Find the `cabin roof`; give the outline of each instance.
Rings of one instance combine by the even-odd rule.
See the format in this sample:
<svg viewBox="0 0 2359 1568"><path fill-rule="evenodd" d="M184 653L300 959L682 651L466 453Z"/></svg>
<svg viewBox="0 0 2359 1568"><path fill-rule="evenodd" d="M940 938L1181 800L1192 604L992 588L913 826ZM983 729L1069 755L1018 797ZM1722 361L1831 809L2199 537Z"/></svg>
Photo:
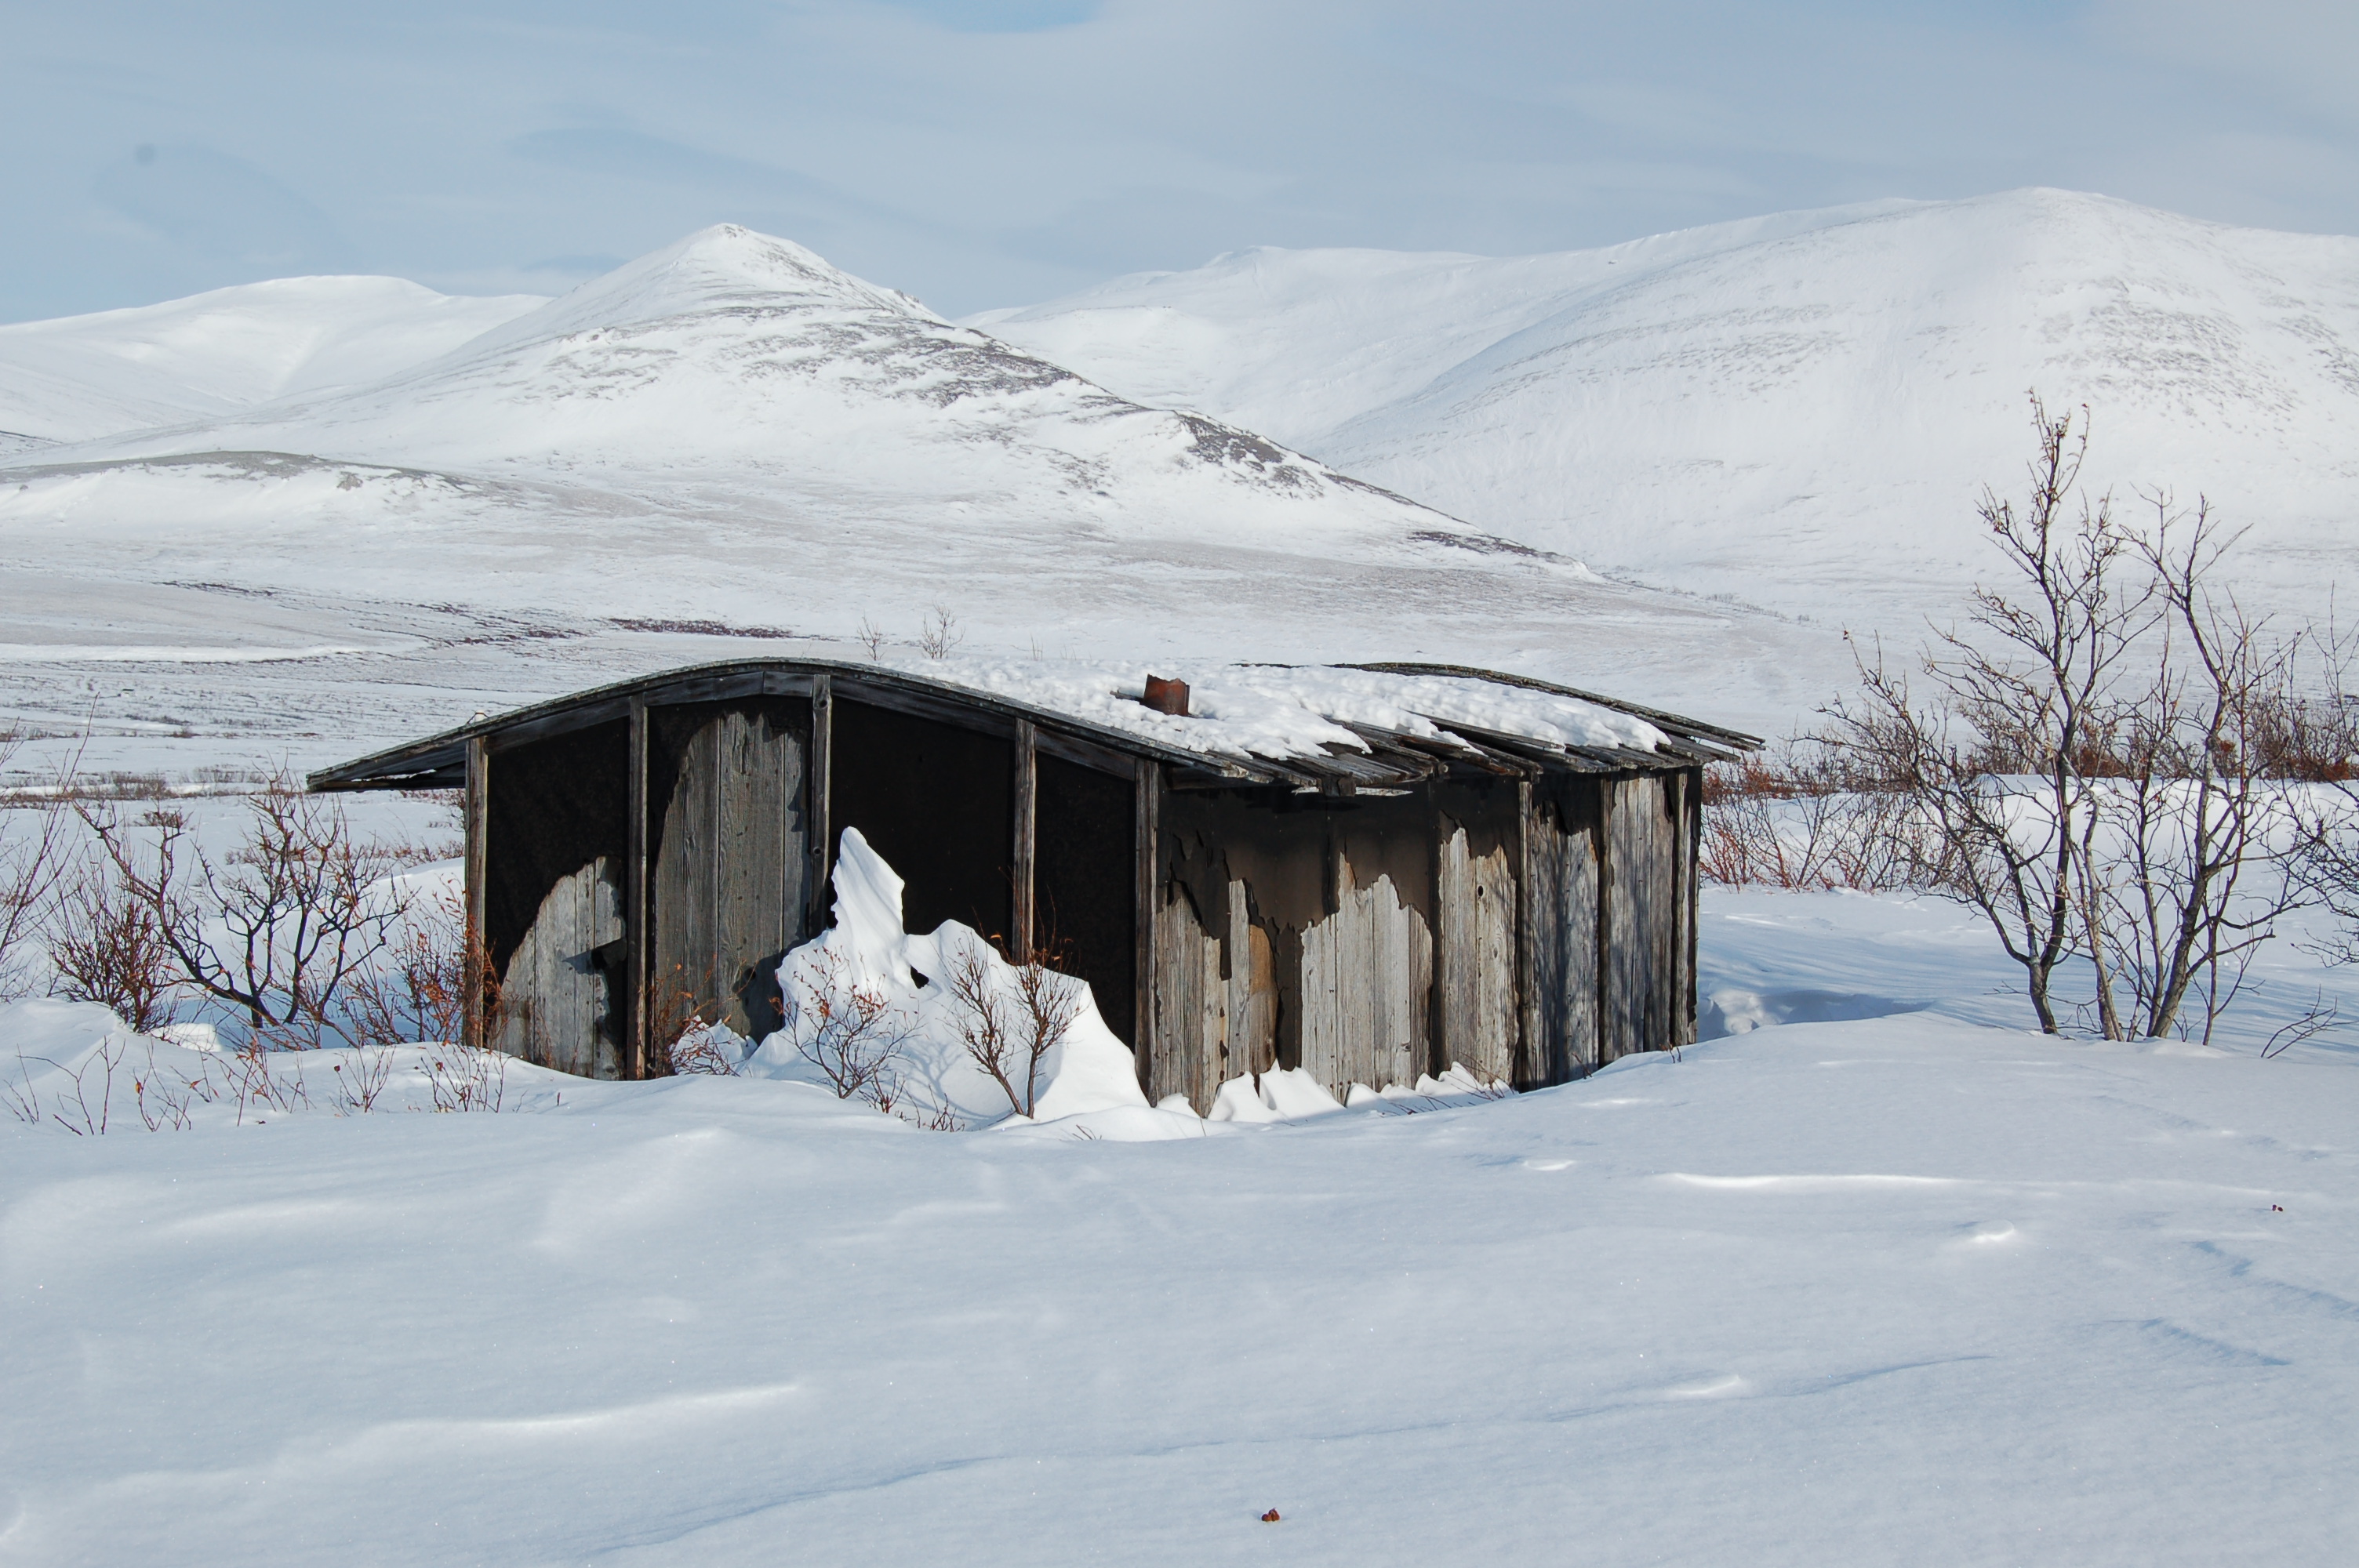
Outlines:
<svg viewBox="0 0 2359 1568"><path fill-rule="evenodd" d="M1731 757L1761 745L1758 737L1545 680L1457 665L1411 663L1299 666L1164 661L1153 672L1190 682L1192 714L1163 715L1140 702L1148 665L1102 662L947 659L923 665L769 657L699 665L620 681L485 719L310 774L312 790L451 787L464 783L466 745L480 735L498 747L623 719L636 706L812 694L823 679L836 694L950 721L994 728L1028 720L1044 742L1163 762L1176 786L1279 785L1332 795L1402 786L1456 768L1510 774L1673 769Z"/></svg>

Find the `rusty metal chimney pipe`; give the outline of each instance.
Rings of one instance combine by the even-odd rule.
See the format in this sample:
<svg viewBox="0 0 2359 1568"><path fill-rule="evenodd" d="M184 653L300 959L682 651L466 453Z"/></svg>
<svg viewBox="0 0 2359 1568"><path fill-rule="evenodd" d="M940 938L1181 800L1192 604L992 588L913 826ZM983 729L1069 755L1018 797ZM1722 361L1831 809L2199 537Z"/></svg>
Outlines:
<svg viewBox="0 0 2359 1568"><path fill-rule="evenodd" d="M1146 680L1141 702L1145 707L1168 715L1185 717L1190 715L1190 694L1188 685L1182 680L1149 676Z"/></svg>

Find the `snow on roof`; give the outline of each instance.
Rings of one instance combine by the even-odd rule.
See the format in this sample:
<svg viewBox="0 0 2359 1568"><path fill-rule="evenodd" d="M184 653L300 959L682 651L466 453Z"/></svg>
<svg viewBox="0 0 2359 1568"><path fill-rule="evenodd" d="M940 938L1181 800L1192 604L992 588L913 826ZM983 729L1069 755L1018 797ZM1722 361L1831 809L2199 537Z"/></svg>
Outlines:
<svg viewBox="0 0 2359 1568"><path fill-rule="evenodd" d="M1042 661L981 658L891 659L890 665L907 674L958 685L1201 754L1278 761L1325 756L1329 747L1366 752L1367 742L1348 725L1446 741L1445 727L1462 726L1561 746L1653 752L1669 739L1662 730L1638 716L1580 698L1474 676L1405 674L1352 667L1211 664L1181 660L1156 664ZM1140 700L1148 674L1184 680L1190 688L1190 716L1168 715L1143 706Z"/></svg>

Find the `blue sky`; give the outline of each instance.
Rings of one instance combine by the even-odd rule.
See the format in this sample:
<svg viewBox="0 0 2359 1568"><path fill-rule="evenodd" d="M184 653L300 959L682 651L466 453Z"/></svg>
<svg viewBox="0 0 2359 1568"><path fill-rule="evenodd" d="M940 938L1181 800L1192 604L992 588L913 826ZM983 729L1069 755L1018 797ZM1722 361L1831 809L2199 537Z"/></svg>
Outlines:
<svg viewBox="0 0 2359 1568"><path fill-rule="evenodd" d="M732 220L788 237L951 314L1048 297L1127 270L1187 266L1249 244L1340 244L1509 253L1599 244L1699 222L1883 196L1951 197L2037 183L2091 189L2226 222L2359 233L2359 5L2160 0L1926 5L1257 0L413 0L409 5L0 3L0 320L142 303L258 277L336 270L393 273L457 292L553 291L710 222Z"/></svg>

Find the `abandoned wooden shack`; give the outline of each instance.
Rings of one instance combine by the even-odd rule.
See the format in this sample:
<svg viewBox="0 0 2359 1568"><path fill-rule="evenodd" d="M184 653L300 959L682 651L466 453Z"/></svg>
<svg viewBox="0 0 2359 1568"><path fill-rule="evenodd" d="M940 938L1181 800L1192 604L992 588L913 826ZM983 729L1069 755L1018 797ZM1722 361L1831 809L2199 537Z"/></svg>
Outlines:
<svg viewBox="0 0 2359 1568"><path fill-rule="evenodd" d="M1191 713L1180 682L1078 678L1068 668L1038 684L821 660L759 660L679 670L547 702L312 774L313 790L464 787L468 917L501 1000L474 1028L483 1044L562 1070L602 1077L647 1076L691 1008L753 1038L779 1026L778 962L829 922L832 853L853 827L905 877L905 926L921 932L952 917L1088 982L1107 1023L1133 1047L1149 1101L1180 1093L1202 1112L1223 1080L1279 1066L1306 1068L1332 1090L1408 1082L1452 1064L1528 1088L1574 1079L1619 1056L1691 1041L1696 1015L1696 903L1702 766L1759 744L1741 733L1536 680L1440 665L1231 668L1197 676L1219 713ZM1255 704L1294 723L1292 738L1234 718Z"/></svg>

